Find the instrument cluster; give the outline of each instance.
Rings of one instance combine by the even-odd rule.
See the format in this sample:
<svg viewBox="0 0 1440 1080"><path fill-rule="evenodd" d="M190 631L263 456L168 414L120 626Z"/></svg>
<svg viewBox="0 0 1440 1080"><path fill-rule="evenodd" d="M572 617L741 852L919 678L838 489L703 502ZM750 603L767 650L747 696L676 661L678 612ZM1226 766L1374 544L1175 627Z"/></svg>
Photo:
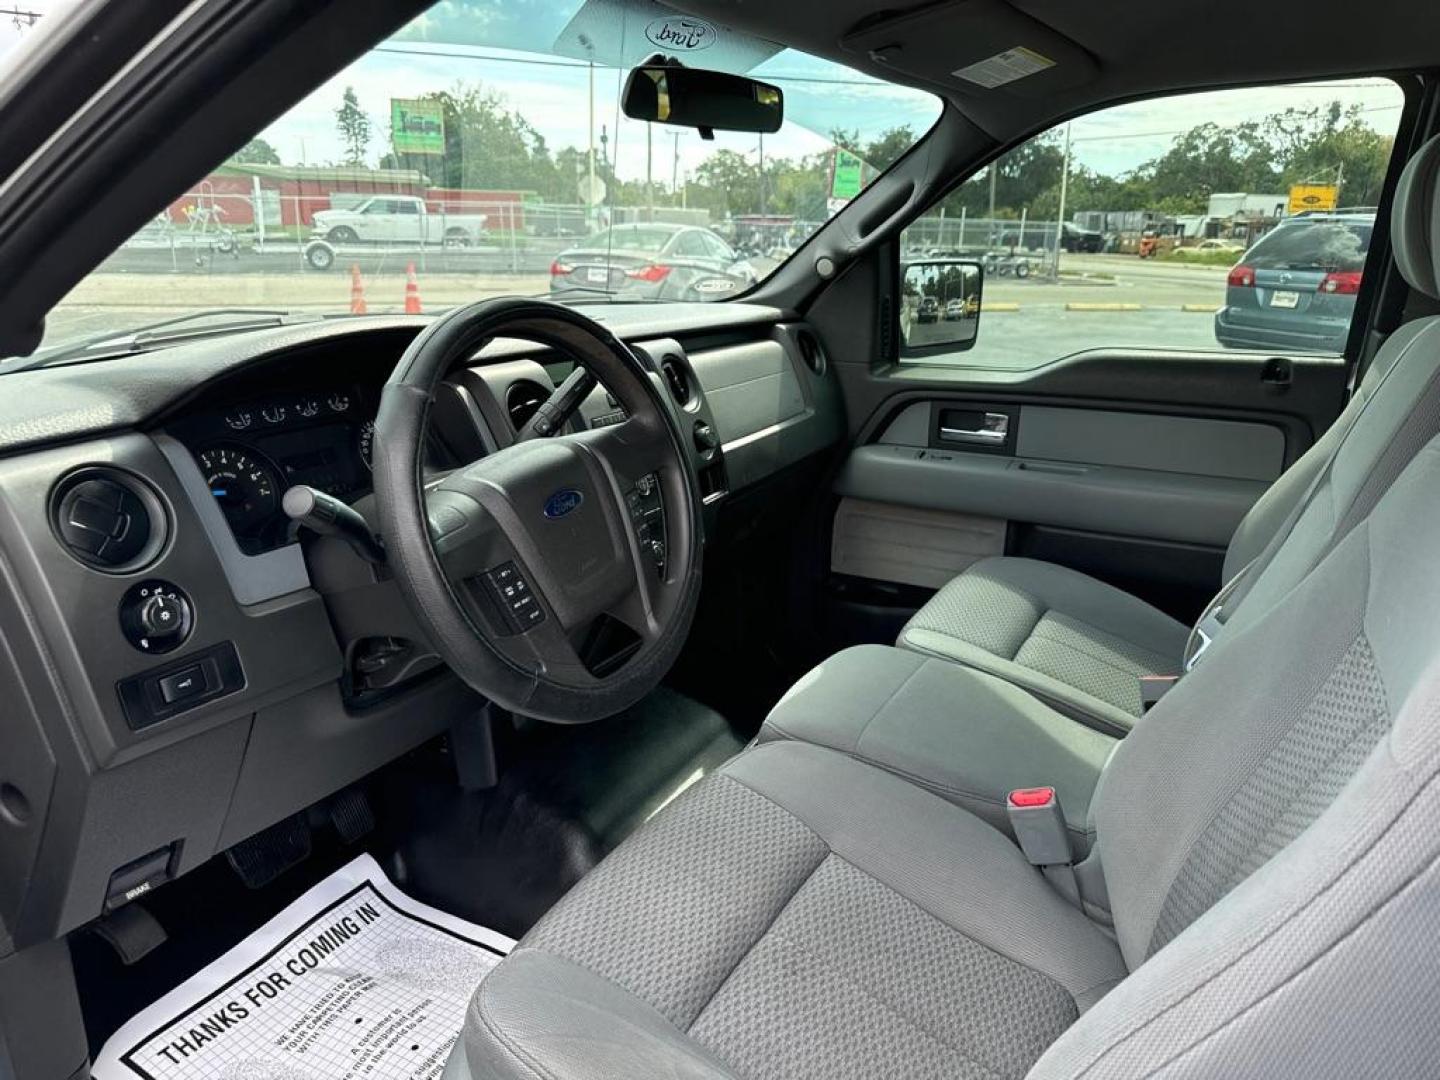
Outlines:
<svg viewBox="0 0 1440 1080"><path fill-rule="evenodd" d="M281 498L290 485L305 484L350 502L370 492L374 444L374 404L359 386L332 386L239 402L188 418L177 426L176 435L191 448L208 487L219 504L242 550L253 555L287 543L289 523L281 507Z"/></svg>

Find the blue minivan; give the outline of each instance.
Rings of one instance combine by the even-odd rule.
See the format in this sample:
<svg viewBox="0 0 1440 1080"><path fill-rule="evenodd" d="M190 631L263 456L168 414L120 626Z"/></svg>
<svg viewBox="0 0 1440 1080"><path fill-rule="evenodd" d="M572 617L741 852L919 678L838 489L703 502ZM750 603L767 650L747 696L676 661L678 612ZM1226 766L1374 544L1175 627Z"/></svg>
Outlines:
<svg viewBox="0 0 1440 1080"><path fill-rule="evenodd" d="M1299 214L1282 222L1250 248L1229 272L1225 304L1215 316L1215 337L1224 347L1338 354L1344 350L1374 226L1376 214L1372 209Z"/></svg>

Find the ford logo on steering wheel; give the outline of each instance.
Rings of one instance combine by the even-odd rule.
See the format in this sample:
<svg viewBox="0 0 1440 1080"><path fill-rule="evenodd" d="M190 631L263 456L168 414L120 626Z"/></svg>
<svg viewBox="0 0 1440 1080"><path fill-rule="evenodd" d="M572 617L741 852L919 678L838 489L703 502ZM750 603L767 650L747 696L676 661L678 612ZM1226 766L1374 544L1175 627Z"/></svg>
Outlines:
<svg viewBox="0 0 1440 1080"><path fill-rule="evenodd" d="M577 489L561 489L549 496L544 505L543 510L545 517L552 519L557 519L567 516L579 507L583 501L583 494Z"/></svg>

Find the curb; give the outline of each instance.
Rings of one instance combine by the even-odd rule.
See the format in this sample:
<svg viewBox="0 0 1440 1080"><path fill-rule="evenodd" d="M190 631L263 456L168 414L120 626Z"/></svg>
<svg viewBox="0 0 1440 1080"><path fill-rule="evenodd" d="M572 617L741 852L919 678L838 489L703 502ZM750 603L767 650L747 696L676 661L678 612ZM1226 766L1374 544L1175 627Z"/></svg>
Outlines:
<svg viewBox="0 0 1440 1080"><path fill-rule="evenodd" d="M1002 313L1011 312L1017 312L1021 310L1021 305L1017 302L998 302L988 303L982 301L980 312L998 312Z"/></svg>
<svg viewBox="0 0 1440 1080"><path fill-rule="evenodd" d="M1178 311L1190 313L1216 314L1224 305L1199 304L1165 305L1145 305L1134 303L1078 302L1067 302L1064 306L1064 310L1071 312L1104 313L1111 312L1168 311Z"/></svg>

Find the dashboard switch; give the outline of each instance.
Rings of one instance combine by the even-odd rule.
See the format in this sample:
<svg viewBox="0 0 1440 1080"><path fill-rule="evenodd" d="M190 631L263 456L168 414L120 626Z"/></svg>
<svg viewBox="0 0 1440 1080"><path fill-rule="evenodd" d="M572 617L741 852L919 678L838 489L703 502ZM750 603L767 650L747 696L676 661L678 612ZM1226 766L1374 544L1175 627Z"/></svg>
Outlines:
<svg viewBox="0 0 1440 1080"><path fill-rule="evenodd" d="M180 627L184 613L179 600L157 590L142 602L137 618L141 629L151 638L163 638L174 632Z"/></svg>
<svg viewBox="0 0 1440 1080"><path fill-rule="evenodd" d="M194 624L194 611L188 596L178 586L162 580L150 579L136 584L126 591L120 603L119 618L122 632L131 645L140 651L151 654L164 654L182 645L189 636Z"/></svg>
<svg viewBox="0 0 1440 1080"><path fill-rule="evenodd" d="M197 664L170 675L160 678L158 684L162 700L166 704L170 704L203 694L208 688L204 670Z"/></svg>

